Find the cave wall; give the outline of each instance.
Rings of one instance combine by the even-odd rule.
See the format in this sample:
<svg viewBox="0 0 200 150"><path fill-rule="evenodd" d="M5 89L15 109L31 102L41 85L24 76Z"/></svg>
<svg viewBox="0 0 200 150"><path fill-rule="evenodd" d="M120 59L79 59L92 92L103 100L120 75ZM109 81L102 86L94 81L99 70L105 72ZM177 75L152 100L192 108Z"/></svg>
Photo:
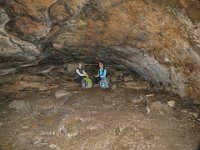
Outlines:
<svg viewBox="0 0 200 150"><path fill-rule="evenodd" d="M7 69L11 68L16 67L25 63L31 63L38 59L40 52L33 43L31 43L27 41L21 40L20 37L10 34L5 30L5 26L9 21L9 17L6 13L4 9L0 8L0 68L2 72L2 69Z"/></svg>
<svg viewBox="0 0 200 150"><path fill-rule="evenodd" d="M49 53L60 59L70 57L76 60L84 60L94 62L101 60L113 64L121 64L138 74L150 82L161 84L167 89L179 94L181 97L188 96L200 99L200 60L199 56L200 52L200 0L171 0L166 2L165 0L99 0L2 0L0 12L0 40L1 44L0 53L1 68L4 69L10 66L39 60ZM51 45L53 49L46 51L46 45Z"/></svg>

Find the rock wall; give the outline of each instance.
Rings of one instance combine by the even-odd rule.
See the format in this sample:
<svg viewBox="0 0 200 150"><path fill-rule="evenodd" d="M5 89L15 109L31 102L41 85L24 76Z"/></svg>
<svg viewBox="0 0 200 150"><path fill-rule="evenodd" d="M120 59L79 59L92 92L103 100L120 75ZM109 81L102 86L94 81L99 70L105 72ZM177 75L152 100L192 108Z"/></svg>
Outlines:
<svg viewBox="0 0 200 150"><path fill-rule="evenodd" d="M10 34L5 31L5 24L9 22L9 18L4 9L0 8L0 69L7 69L11 68L16 67L25 63L31 63L38 59L36 58L39 56L40 52L33 43L21 40L20 38L14 35Z"/></svg>
<svg viewBox="0 0 200 150"><path fill-rule="evenodd" d="M113 64L121 64L151 82L162 85L183 97L188 96L200 99L200 60L199 56L200 52L200 0L172 0L168 1L162 0L101 0L23 0L2 0L1 5L0 17L1 23L1 39L0 37L1 47L0 52L1 62L14 61L9 57L20 55L20 59L23 58L23 62L30 60L37 60L37 56L53 56L60 59L71 58L75 61L82 60L93 62L100 60ZM46 45L52 45L51 50L47 49Z"/></svg>

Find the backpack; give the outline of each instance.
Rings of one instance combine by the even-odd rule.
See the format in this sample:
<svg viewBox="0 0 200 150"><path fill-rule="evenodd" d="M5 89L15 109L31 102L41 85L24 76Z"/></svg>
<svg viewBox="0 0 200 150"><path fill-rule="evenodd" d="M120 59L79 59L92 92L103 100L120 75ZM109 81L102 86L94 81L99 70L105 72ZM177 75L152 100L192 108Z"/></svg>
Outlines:
<svg viewBox="0 0 200 150"><path fill-rule="evenodd" d="M84 79L82 81L82 88L91 88L93 84L91 79L87 78L88 77L84 77Z"/></svg>
<svg viewBox="0 0 200 150"><path fill-rule="evenodd" d="M105 89L109 88L109 81L107 77L103 78L102 78L100 82L100 88Z"/></svg>

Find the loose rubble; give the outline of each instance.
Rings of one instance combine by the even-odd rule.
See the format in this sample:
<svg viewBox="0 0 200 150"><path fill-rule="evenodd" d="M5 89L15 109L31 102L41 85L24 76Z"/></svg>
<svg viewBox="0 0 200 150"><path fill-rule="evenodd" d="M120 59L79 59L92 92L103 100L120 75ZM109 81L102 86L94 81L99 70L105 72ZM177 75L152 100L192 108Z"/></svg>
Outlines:
<svg viewBox="0 0 200 150"><path fill-rule="evenodd" d="M17 74L8 76L1 80L1 96L2 102L0 105L0 144L2 149L11 150L30 150L28 149L37 150L64 150L68 149L93 150L124 150L129 149L170 150L175 149L194 150L198 144L200 135L198 134L200 130L199 126L200 120L199 109L199 105L195 103L190 99L181 99L176 95L164 92L154 92L145 82L135 79L129 86L125 86L124 75L119 82L115 82L115 88L111 88L107 90L102 90L98 88L83 89L72 81L65 80L65 74L61 74L58 80L53 77L55 70L45 73L49 76L43 76L39 73L32 76L32 70L41 70L47 67L35 66L29 71L25 69L23 74L23 70ZM63 69L57 67L57 71ZM11 94L12 92L12 96L6 96ZM129 75L128 79L132 78ZM60 79L63 82L58 82Z"/></svg>

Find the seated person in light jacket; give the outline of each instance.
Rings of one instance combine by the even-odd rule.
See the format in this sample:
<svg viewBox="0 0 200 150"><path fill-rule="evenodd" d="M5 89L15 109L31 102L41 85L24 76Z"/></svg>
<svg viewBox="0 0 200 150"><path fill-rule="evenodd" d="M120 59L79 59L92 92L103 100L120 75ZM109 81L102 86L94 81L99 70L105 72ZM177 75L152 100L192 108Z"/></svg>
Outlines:
<svg viewBox="0 0 200 150"><path fill-rule="evenodd" d="M95 84L98 84L101 80L103 78L107 77L107 71L105 67L104 69L104 64L103 63L99 63L99 68L98 75L95 76L94 80Z"/></svg>
<svg viewBox="0 0 200 150"><path fill-rule="evenodd" d="M75 71L74 81L78 83L81 83L84 78L84 77L88 77L88 75L85 71L82 63L79 63L77 69Z"/></svg>

